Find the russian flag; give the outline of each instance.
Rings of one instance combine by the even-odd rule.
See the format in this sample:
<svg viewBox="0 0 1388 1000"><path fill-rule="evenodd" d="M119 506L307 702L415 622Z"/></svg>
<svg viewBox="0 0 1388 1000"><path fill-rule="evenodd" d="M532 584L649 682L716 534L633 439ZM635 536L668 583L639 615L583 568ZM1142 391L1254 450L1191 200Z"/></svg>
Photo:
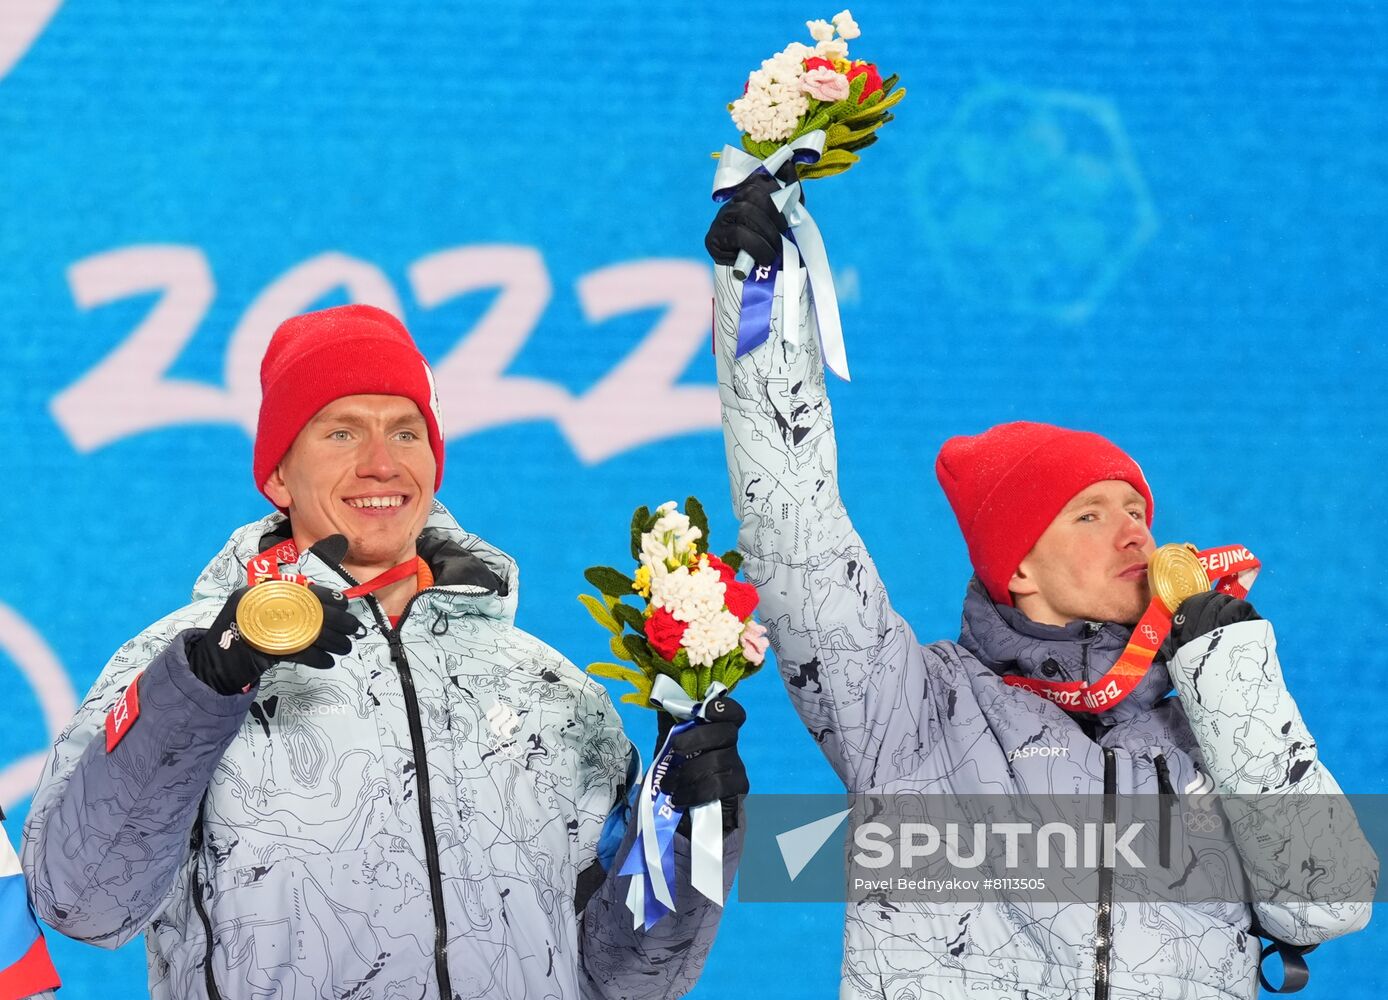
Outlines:
<svg viewBox="0 0 1388 1000"><path fill-rule="evenodd" d="M20 1000L60 986L60 980L48 954L41 932L28 900L25 883L18 858L6 835L0 829L0 1000Z"/></svg>

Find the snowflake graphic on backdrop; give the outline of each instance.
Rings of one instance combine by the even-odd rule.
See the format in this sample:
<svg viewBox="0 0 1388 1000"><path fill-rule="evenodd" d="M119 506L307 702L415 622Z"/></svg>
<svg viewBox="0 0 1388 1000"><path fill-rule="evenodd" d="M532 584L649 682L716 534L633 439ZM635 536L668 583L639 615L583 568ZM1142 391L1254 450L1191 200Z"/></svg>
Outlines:
<svg viewBox="0 0 1388 1000"><path fill-rule="evenodd" d="M956 291L966 298L1072 322L1085 320L1157 228L1155 211L1115 109L1106 101L1090 96L989 85L968 98L917 169L917 187L927 235Z"/></svg>

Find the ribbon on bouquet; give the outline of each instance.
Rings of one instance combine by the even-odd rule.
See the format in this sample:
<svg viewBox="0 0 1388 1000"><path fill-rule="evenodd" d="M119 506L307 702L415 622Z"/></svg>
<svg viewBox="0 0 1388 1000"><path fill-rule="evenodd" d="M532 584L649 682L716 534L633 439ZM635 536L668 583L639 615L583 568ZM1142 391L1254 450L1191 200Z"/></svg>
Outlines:
<svg viewBox="0 0 1388 1000"><path fill-rule="evenodd" d="M808 279L813 311L825 365L843 380L850 379L836 293L823 238L814 220L800 200L800 181L784 182L776 174L787 163L814 163L821 157L826 133L815 129L780 148L763 160L733 146L725 146L720 155L713 186L713 200L726 201L738 186L758 171L764 171L782 186L770 197L790 227L783 235L781 260L766 267L757 267L745 251L740 252L732 271L743 283L742 309L739 320L736 356L740 357L766 342L770 334L778 274L782 285L781 327L783 337L792 347L799 346L801 281ZM801 262L805 269L802 279Z"/></svg>
<svg viewBox="0 0 1388 1000"><path fill-rule="evenodd" d="M711 682L698 702L689 698L678 684L664 674L656 678L649 700L679 720L669 733L642 781L637 810L637 836L618 875L631 875L626 902L634 917L634 926L648 930L675 908L675 876L674 839L684 810L675 807L661 787L665 778L686 759L671 749L672 737L702 723L706 706L729 690L721 683ZM696 891L721 907L723 900L723 835L721 803L716 801L695 806L691 812L691 884Z"/></svg>

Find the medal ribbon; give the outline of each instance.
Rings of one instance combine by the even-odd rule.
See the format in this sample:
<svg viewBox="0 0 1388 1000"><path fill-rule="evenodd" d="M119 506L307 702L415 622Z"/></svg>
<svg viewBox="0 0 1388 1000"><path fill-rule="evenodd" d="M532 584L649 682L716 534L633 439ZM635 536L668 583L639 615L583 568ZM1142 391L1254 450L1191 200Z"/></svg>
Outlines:
<svg viewBox="0 0 1388 1000"><path fill-rule="evenodd" d="M1098 712L1111 708L1133 692L1146 674L1157 652L1171 631L1173 614L1159 598L1154 596L1146 611L1134 628L1129 642L1111 669L1098 681L1048 681L1030 677L1006 676L1004 682L1050 700L1067 711ZM1242 599L1247 595L1261 567L1260 561L1243 545L1231 545L1201 551L1197 554L1201 565L1212 580L1216 591Z"/></svg>
<svg viewBox="0 0 1388 1000"><path fill-rule="evenodd" d="M247 564L248 584L253 586L267 580L281 580L308 586L309 580L301 574L281 571L281 564L297 564L301 555L293 539L289 539L258 555ZM366 595L412 576L418 579L429 570L423 560L416 556L389 569L368 581L341 591L349 599Z"/></svg>

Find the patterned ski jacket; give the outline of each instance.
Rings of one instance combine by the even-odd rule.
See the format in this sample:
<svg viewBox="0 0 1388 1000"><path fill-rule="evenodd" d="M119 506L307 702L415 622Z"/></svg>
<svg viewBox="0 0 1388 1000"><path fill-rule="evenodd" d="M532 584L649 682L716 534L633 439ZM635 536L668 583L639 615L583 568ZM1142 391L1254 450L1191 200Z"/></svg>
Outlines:
<svg viewBox="0 0 1388 1000"><path fill-rule="evenodd" d="M367 633L328 671L281 662L250 693L222 697L189 673L185 640L201 634L245 577L247 560L289 533L279 513L238 530L197 580L192 603L156 623L121 648L106 667L47 760L24 833L23 861L38 914L62 933L109 948L146 933L151 995L155 1000L387 998L652 998L684 995L702 970L722 910L693 902L646 934L634 931L618 880L595 867L600 839L624 858L621 817L638 760L604 689L543 643L513 627L518 575L512 559L460 528L437 503L418 546L437 583L413 597L395 631L370 596L350 602ZM341 569L306 553L298 570L316 583L344 587ZM680 885L688 885L687 841L676 840ZM730 882L741 838L732 835L724 868Z"/></svg>
<svg viewBox="0 0 1388 1000"><path fill-rule="evenodd" d="M802 719L849 791L1010 795L1058 793L1109 797L1217 790L1222 793L1339 792L1282 681L1271 624L1252 620L1191 642L1088 728L1048 700L1003 683L1005 673L1059 680L1097 680L1118 659L1130 629L1078 622L1064 628L1034 624L1014 609L993 604L975 581L966 598L961 641L922 644L895 610L839 496L832 422L808 293L801 300L800 349L787 346L776 323L767 343L735 359L741 289L726 266L716 268L717 353L727 461L748 579L756 583L783 679ZM1304 831L1297 816L1275 831L1240 829L1233 837L1243 864L1274 868L1287 889L1276 903L1147 902L1097 878L1092 902L913 902L870 897L846 908L843 998L930 997L1134 1000L1138 998L1251 998L1257 993L1259 941L1249 931L1255 915L1267 932L1293 944L1310 944L1362 927L1371 912L1368 902L1317 903L1312 898L1370 899L1378 868L1349 809ZM1310 893L1308 870L1342 892Z"/></svg>

